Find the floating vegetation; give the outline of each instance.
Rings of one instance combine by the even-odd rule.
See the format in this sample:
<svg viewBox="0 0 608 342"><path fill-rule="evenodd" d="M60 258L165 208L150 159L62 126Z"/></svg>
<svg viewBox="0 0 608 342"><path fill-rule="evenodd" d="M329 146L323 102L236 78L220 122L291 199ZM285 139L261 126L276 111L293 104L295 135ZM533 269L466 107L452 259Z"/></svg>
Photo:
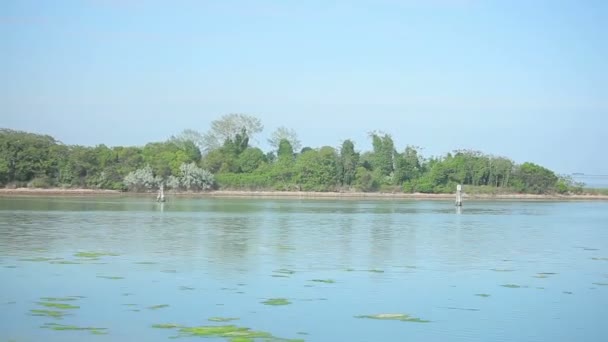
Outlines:
<svg viewBox="0 0 608 342"><path fill-rule="evenodd" d="M335 283L335 281L331 279L313 279L309 281L316 282L317 282L329 284Z"/></svg>
<svg viewBox="0 0 608 342"><path fill-rule="evenodd" d="M195 290L195 288L186 286L180 286L180 288L179 289L183 291L188 291Z"/></svg>
<svg viewBox="0 0 608 342"><path fill-rule="evenodd" d="M90 330L90 333L94 335L106 335L109 333L105 330L101 330L95 329L94 330Z"/></svg>
<svg viewBox="0 0 608 342"><path fill-rule="evenodd" d="M289 278L289 276L288 275L280 274L272 274L271 277L278 278Z"/></svg>
<svg viewBox="0 0 608 342"><path fill-rule="evenodd" d="M608 286L608 283L595 282L593 283L592 284L600 286Z"/></svg>
<svg viewBox="0 0 608 342"><path fill-rule="evenodd" d="M98 252L86 251L82 251L74 254L74 256L78 258L95 259L106 256L118 256L118 254L105 252Z"/></svg>
<svg viewBox="0 0 608 342"><path fill-rule="evenodd" d="M292 303L287 299L283 298L270 298L272 299L268 299L262 302L261 303L265 305L279 306L284 305L288 305Z"/></svg>
<svg viewBox="0 0 608 342"><path fill-rule="evenodd" d="M512 272L515 270L511 269L499 269L493 268L495 269L491 269L491 271L498 272Z"/></svg>
<svg viewBox="0 0 608 342"><path fill-rule="evenodd" d="M608 261L608 258L606 257L593 257L590 259L594 260L601 261Z"/></svg>
<svg viewBox="0 0 608 342"><path fill-rule="evenodd" d="M124 306L136 306L139 304L130 303L126 303L128 304L121 304Z"/></svg>
<svg viewBox="0 0 608 342"><path fill-rule="evenodd" d="M505 284L500 286L503 286L501 287L512 288L521 288L521 286L516 284Z"/></svg>
<svg viewBox="0 0 608 342"><path fill-rule="evenodd" d="M30 310L30 315L35 316L52 317L50 318L60 319L64 316L68 314L67 313L63 311L49 310L33 309L35 310Z"/></svg>
<svg viewBox="0 0 608 342"><path fill-rule="evenodd" d="M65 331L69 330L78 331L89 331L93 334L99 335L102 334L106 334L107 332L106 333L107 328L87 327L82 327L71 325L65 325L54 323L46 323L40 328L45 328L54 330L59 331Z"/></svg>
<svg viewBox="0 0 608 342"><path fill-rule="evenodd" d="M431 321L411 316L406 314L396 313L382 313L384 314L379 314L365 315L355 316L355 318L361 318L381 320L395 320L407 322L420 323L427 323L431 322Z"/></svg>
<svg viewBox="0 0 608 342"><path fill-rule="evenodd" d="M276 337L267 332L261 331L256 331L249 328L232 325L212 326L184 327L173 323L169 323L167 324L154 324L152 328L171 329L178 329L179 333L179 337L200 337L223 338L231 342L251 342L258 339L263 339L269 341L300 342L304 341L300 339L285 339Z"/></svg>
<svg viewBox="0 0 608 342"><path fill-rule="evenodd" d="M592 248L584 247L583 250L588 251L597 251L600 249Z"/></svg>
<svg viewBox="0 0 608 342"><path fill-rule="evenodd" d="M293 271L295 270L285 269L279 269L272 272L276 273L285 274L291 275L297 272Z"/></svg>
<svg viewBox="0 0 608 342"><path fill-rule="evenodd" d="M555 275L558 273L548 272L539 272L534 276L532 277L539 278L548 278L548 276Z"/></svg>
<svg viewBox="0 0 608 342"><path fill-rule="evenodd" d="M48 302L37 302L37 304L46 307L53 308L63 310L74 309L78 309L81 307L73 305L64 303Z"/></svg>
<svg viewBox="0 0 608 342"><path fill-rule="evenodd" d="M182 326L177 324L171 323L164 323L160 324L153 324L152 326L153 328L164 329L170 329L181 328Z"/></svg>
<svg viewBox="0 0 608 342"><path fill-rule="evenodd" d="M13 265L7 265L3 267L6 268L13 269L18 267L14 265Z"/></svg>
<svg viewBox="0 0 608 342"><path fill-rule="evenodd" d="M146 261L142 261L138 262L135 262L135 264L146 265L150 265L157 264L156 262Z"/></svg>
<svg viewBox="0 0 608 342"><path fill-rule="evenodd" d="M78 264L82 264L79 262L68 260L57 260L55 261L51 261L48 263L53 264L60 264L67 265Z"/></svg>
<svg viewBox="0 0 608 342"><path fill-rule="evenodd" d="M135 294L132 293L123 293L122 296L131 296Z"/></svg>
<svg viewBox="0 0 608 342"><path fill-rule="evenodd" d="M309 335L309 333L305 332L297 332L298 335Z"/></svg>
<svg viewBox="0 0 608 342"><path fill-rule="evenodd" d="M170 306L167 304L158 304L160 305L155 305L148 307L148 309L153 310L155 310L168 307Z"/></svg>
<svg viewBox="0 0 608 342"><path fill-rule="evenodd" d="M102 276L98 275L97 278L100 278L112 280L120 280L125 278L121 276Z"/></svg>
<svg viewBox="0 0 608 342"><path fill-rule="evenodd" d="M454 310L467 311L480 311L480 309L472 308L467 308L451 307L446 307L446 309Z"/></svg>
<svg viewBox="0 0 608 342"><path fill-rule="evenodd" d="M564 294L572 295L573 293L574 292L567 291L563 291Z"/></svg>
<svg viewBox="0 0 608 342"><path fill-rule="evenodd" d="M355 269L349 268L346 269L347 272L351 272L355 271Z"/></svg>
<svg viewBox="0 0 608 342"><path fill-rule="evenodd" d="M77 300L80 298L75 296L70 296L68 297L41 297L40 300L50 302L73 301Z"/></svg>
<svg viewBox="0 0 608 342"><path fill-rule="evenodd" d="M481 293L479 294L475 294L475 296L486 298L490 297L491 295L489 294Z"/></svg>
<svg viewBox="0 0 608 342"><path fill-rule="evenodd" d="M227 317L211 317L207 320L213 322L228 322L232 321L239 320L239 318Z"/></svg>
<svg viewBox="0 0 608 342"><path fill-rule="evenodd" d="M366 271L369 271L367 272L378 273L384 273L384 270L376 269L371 269Z"/></svg>
<svg viewBox="0 0 608 342"><path fill-rule="evenodd" d="M55 261L62 260L61 258L57 258L41 257L32 257L34 258L29 258L19 259L20 261L37 262L42 262Z"/></svg>

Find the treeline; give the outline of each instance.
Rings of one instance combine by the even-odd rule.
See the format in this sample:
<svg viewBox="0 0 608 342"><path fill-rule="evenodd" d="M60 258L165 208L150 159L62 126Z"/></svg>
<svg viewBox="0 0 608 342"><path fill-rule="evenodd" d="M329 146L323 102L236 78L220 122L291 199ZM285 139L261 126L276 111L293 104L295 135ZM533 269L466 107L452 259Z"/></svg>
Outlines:
<svg viewBox="0 0 608 342"><path fill-rule="evenodd" d="M557 176L553 171L529 162L518 165L508 158L494 156L475 151L459 150L440 157L423 158L418 147L408 146L401 150L395 147L391 135L377 132L370 133L372 151L358 152L351 140L344 140L341 146L302 147L294 130L279 128L268 141L273 150L265 152L249 143L253 136L261 132L263 127L257 118L240 114L229 114L213 122L209 131L203 134L190 129L163 142L149 143L142 147L109 147L102 145L91 147L64 145L50 136L0 129L0 185L11 187L63 187L147 191L157 189L162 183L167 189L196 191L214 189L249 190L397 192L452 193L458 183L477 191L532 193L536 194L582 192L582 184L575 184L570 178Z"/></svg>

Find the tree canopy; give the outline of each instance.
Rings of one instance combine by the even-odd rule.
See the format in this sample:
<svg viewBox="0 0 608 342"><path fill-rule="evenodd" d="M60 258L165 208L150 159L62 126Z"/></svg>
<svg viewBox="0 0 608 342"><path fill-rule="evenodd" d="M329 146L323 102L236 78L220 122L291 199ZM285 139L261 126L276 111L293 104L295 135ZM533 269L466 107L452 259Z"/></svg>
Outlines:
<svg viewBox="0 0 608 342"><path fill-rule="evenodd" d="M261 132L263 127L260 119L242 114L228 114L212 122L208 133L200 134L193 130L187 130L165 141L149 143L143 146L88 146L65 145L50 136L4 129L0 129L0 186L57 187L69 187L148 191L164 183L168 189L194 191L215 189L333 191L367 191L436 193L453 192L457 184L490 192L549 193L581 192L581 186L567 177L561 177L545 167L529 162L519 165L508 158L470 150L457 150L442 156L426 158L420 153L421 148L409 145L399 150L389 134L373 132L369 135L372 147L371 151L358 151L352 140L345 139L339 147L326 146L302 148L295 131L283 127L274 132L269 140L272 149L266 152L251 144L251 136Z"/></svg>

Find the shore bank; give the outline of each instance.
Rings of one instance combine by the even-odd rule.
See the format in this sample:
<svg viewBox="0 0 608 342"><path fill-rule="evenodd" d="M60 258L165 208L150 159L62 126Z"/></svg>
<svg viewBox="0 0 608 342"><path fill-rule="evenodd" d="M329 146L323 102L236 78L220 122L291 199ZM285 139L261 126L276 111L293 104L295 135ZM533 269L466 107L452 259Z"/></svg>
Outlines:
<svg viewBox="0 0 608 342"><path fill-rule="evenodd" d="M166 192L166 196L184 197L219 198L262 198L323 199L383 199L387 200L395 199L430 200L455 200L455 194L398 193L377 193L355 192L298 192L276 191L238 191L218 190L220 191L200 192ZM122 192L115 190L85 189L64 189L60 188L42 189L17 188L15 189L0 189L0 196L116 196L156 196L155 192L141 193ZM462 197L466 200L559 200L565 201L574 200L599 200L604 201L608 200L608 195L559 195L555 194L549 195L521 194L466 194Z"/></svg>

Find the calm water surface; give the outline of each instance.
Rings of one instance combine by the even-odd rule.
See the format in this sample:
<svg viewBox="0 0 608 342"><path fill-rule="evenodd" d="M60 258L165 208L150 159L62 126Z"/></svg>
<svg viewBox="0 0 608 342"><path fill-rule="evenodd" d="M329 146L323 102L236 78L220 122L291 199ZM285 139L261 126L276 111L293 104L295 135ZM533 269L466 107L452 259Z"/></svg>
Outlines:
<svg viewBox="0 0 608 342"><path fill-rule="evenodd" d="M152 324L173 323L185 326L236 325L270 333L279 338L318 341L607 341L608 329L608 202L467 202L459 214L449 201L354 201L243 199L174 199L161 205L146 198L0 198L0 341L165 341L180 334L179 329L154 329ZM354 316L401 312L431 322L425 323L358 318ZM42 329L46 323L105 328L108 335L95 335L88 331ZM82 296L64 303L80 307L76 309L43 308L44 297ZM33 315L31 310L53 310L69 314L60 319ZM271 306L261 303L270 298L288 298L290 305ZM230 323L209 322L210 317L240 318ZM101 252L112 255L83 255L78 252Z"/></svg>

